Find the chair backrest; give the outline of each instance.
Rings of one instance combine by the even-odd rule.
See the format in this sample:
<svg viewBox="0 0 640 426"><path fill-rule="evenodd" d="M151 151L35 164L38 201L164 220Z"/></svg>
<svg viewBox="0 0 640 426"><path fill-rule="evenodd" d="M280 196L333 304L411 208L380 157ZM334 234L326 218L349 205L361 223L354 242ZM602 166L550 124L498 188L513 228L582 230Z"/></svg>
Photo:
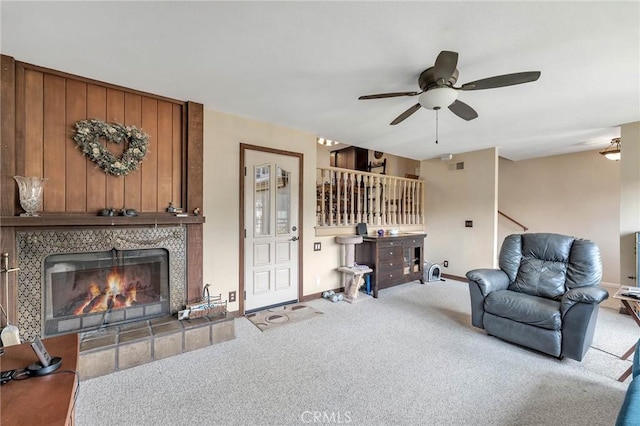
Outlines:
<svg viewBox="0 0 640 426"><path fill-rule="evenodd" d="M557 298L563 295L568 289L599 284L602 276L602 266L599 249L593 241L564 235L549 233L531 233L529 234L513 234L505 238L500 252L499 263L500 267L509 277L510 282L509 289L528 294L550 298Z"/></svg>

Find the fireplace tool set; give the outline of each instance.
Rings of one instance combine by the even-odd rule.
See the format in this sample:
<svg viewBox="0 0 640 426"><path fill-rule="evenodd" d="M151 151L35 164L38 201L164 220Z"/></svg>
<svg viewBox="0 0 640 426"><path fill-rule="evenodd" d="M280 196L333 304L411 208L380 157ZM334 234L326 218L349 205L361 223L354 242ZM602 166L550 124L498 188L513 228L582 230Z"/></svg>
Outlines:
<svg viewBox="0 0 640 426"><path fill-rule="evenodd" d="M0 338L4 347L20 344L19 328L15 325L11 324L8 314L4 307L0 303L0 307L6 319L6 325L0 334ZM9 308L9 291L8 289L9 285L8 274L11 272L16 272L20 270L20 268L9 268L9 253L2 253L2 264L0 272L4 273L4 281L5 293L4 302Z"/></svg>
<svg viewBox="0 0 640 426"><path fill-rule="evenodd" d="M227 301L222 301L222 296L221 294L211 297L209 291L210 284L206 284L203 289L203 294L202 299L191 303L187 303L186 308L183 310L178 312L178 319L182 320L187 319L199 318L205 316L222 314L226 314Z"/></svg>

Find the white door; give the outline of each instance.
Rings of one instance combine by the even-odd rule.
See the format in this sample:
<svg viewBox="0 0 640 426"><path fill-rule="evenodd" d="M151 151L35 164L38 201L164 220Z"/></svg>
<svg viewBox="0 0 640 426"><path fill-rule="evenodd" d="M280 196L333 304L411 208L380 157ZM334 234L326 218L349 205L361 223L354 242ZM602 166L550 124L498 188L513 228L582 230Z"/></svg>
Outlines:
<svg viewBox="0 0 640 426"><path fill-rule="evenodd" d="M245 154L244 201L245 228L244 265L245 312L251 311L298 300L298 240L299 158L295 157L247 149Z"/></svg>

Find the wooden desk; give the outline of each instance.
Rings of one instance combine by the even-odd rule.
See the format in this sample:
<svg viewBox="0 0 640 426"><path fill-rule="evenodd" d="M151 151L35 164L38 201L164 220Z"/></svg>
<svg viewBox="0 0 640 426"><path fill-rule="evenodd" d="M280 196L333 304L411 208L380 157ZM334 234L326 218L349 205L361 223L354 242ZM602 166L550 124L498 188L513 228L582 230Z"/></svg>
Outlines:
<svg viewBox="0 0 640 426"><path fill-rule="evenodd" d="M77 383L77 376L65 370L77 370L77 363L79 351L79 341L77 333L49 338L42 340L51 357L62 357L62 366L50 375L39 377L32 377L22 380L12 380L0 387L0 422L1 426L48 425L74 425L74 406ZM0 356L0 367L2 371L18 369L22 369L38 360L29 343L6 347L4 355Z"/></svg>
<svg viewBox="0 0 640 426"><path fill-rule="evenodd" d="M620 300L627 310L629 315L630 315L640 328L640 300L622 295L630 290L637 290L637 287L633 287L621 286L614 295L613 298ZM637 340L630 349L621 356L623 360L627 359L630 355L634 353L637 344ZM618 381L623 382L632 372L632 367L629 367L618 379Z"/></svg>

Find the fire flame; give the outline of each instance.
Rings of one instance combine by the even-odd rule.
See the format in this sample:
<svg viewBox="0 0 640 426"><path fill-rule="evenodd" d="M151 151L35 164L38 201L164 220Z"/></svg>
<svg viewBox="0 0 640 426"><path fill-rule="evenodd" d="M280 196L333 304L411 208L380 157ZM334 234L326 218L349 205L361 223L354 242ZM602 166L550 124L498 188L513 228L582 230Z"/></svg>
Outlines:
<svg viewBox="0 0 640 426"><path fill-rule="evenodd" d="M91 283L87 292L85 302L74 311L74 315L80 315L105 311L111 309L128 307L138 302L136 299L137 290L134 282L126 286L125 277L120 274L118 270L112 270L108 276L106 281L106 285L102 288L95 282Z"/></svg>

